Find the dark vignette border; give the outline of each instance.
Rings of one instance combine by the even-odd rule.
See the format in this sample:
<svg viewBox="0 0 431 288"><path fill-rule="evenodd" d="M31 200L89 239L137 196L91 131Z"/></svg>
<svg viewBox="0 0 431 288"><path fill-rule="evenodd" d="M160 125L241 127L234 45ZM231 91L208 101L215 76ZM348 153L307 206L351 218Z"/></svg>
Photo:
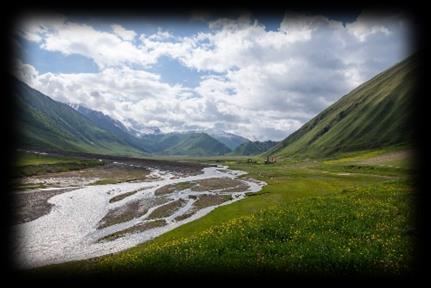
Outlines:
<svg viewBox="0 0 431 288"><path fill-rule="evenodd" d="M331 2L287 3L269 0L258 2L232 0L224 2L216 1L199 2L187 1L167 3L163 2L149 3L142 1L136 3L116 2L80 2L74 1L66 2L40 3L20 1L2 9L1 26L3 34L2 56L3 78L3 98L1 118L3 136L1 141L3 156L2 166L3 186L1 196L2 246L1 257L3 264L2 274L13 281L43 284L99 284L123 283L132 280L142 284L160 284L167 281L176 284L213 284L237 280L253 283L282 280L285 284L294 283L336 284L343 283L352 286L358 285L412 284L425 278L429 267L429 248L431 229L428 220L430 210L427 206L429 187L427 176L427 169L431 159L430 150L431 144L427 138L430 131L425 115L427 106L425 79L425 67L427 61L425 31L426 27L425 4L409 3L399 1L376 4L377 3L363 4L356 6L346 1L342 3ZM357 13L364 9L371 9L384 12L401 10L408 15L412 22L415 33L412 37L411 42L419 52L421 63L417 87L413 102L415 111L410 126L414 131L417 155L416 160L419 176L416 183L418 191L416 201L416 211L417 239L413 265L410 273L391 278L387 277L366 278L370 275L327 276L304 274L289 274L283 275L275 274L270 271L260 274L255 271L238 271L231 273L221 271L187 275L174 273L164 274L113 276L109 271L100 275L84 275L80 277L63 278L56 275L27 275L13 269L11 250L11 218L12 212L10 204L13 200L9 180L12 173L12 165L17 145L15 118L16 105L9 75L17 51L13 51L12 36L17 20L26 13L39 12L54 12L72 15L102 16L111 15L126 17L141 15L147 15L165 17L185 16L194 11L209 11L213 14L223 16L232 14L236 15L243 11L249 11L254 14L267 15L281 14L285 9L308 13L330 13L334 15L346 13Z"/></svg>

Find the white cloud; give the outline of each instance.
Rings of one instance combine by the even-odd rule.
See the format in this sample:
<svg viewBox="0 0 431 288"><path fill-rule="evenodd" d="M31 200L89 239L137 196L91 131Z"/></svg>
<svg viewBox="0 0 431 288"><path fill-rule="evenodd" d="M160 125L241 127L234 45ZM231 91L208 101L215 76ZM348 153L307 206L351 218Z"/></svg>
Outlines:
<svg viewBox="0 0 431 288"><path fill-rule="evenodd" d="M60 52L66 55L77 54L90 58L98 65L100 72L72 74L52 73L40 74L30 65L20 63L16 73L35 88L60 101L78 102L124 121L131 118L151 126L158 126L165 131L215 127L255 139L282 139L336 100L363 82L406 57L410 53L408 44L410 29L406 18L401 15L385 15L378 17L366 12L354 22L346 25L322 16L309 16L287 13L276 31L268 31L264 25L246 15L236 20L222 19L208 23L210 30L182 37L162 29L150 35L141 34L136 42L137 33L116 24L111 25L112 32L100 31L89 25L71 22L63 18L48 22L34 20L32 25L23 26L19 33L28 40L38 43L42 49ZM187 87L177 84L163 82L158 74L144 71L164 55L177 60L188 68L206 72L196 87Z"/></svg>
<svg viewBox="0 0 431 288"><path fill-rule="evenodd" d="M39 14L35 15L24 15L21 22L17 28L17 33L26 39L32 42L40 43L46 35L52 31L52 29L58 29L63 26L66 19L63 15L44 15Z"/></svg>
<svg viewBox="0 0 431 288"><path fill-rule="evenodd" d="M118 36L124 40L131 41L133 41L137 34L132 30L126 30L123 26L116 24L112 24L114 25L111 25L113 32Z"/></svg>
<svg viewBox="0 0 431 288"><path fill-rule="evenodd" d="M170 39L174 39L175 38L170 32L159 29L157 32L157 33L151 35L147 38L153 41L162 41Z"/></svg>
<svg viewBox="0 0 431 288"><path fill-rule="evenodd" d="M180 96L185 93L190 93L190 90L179 85L171 85L161 82L158 75L141 70L134 70L126 67L118 68L107 68L97 73L82 73L74 74L52 73L38 73L34 67L28 64L17 63L16 75L29 85L56 100L61 102L82 104L90 108L101 111L113 117L126 122L128 118L136 119L144 123L158 123L161 128L167 131L172 128L168 124L177 121L187 122L189 116L204 109L201 103L192 99L186 100ZM164 118L167 122L163 123Z"/></svg>
<svg viewBox="0 0 431 288"><path fill-rule="evenodd" d="M363 13L358 17L356 21L347 25L347 30L355 36L360 42L364 42L370 35L381 33L384 34L381 36L387 36L391 34L393 29L397 29L396 26L400 25L404 21L400 21L404 18L399 15L380 15L369 11Z"/></svg>
<svg viewBox="0 0 431 288"><path fill-rule="evenodd" d="M140 49L139 49L130 42L124 40L115 34L111 33L98 31L86 24L66 23L60 28L51 33L47 34L43 41L42 48L51 51L61 52L66 55L75 54L79 54L87 57L93 60L98 66L102 68L127 64L136 63L146 65L150 63L154 63L155 59L149 57Z"/></svg>
<svg viewBox="0 0 431 288"><path fill-rule="evenodd" d="M128 30L117 24L111 25L112 33L97 30L90 25L72 22L63 17L52 18L47 16L38 16L36 17L30 17L19 26L18 33L27 40L39 43L41 48L49 51L62 53L66 55L76 54L81 55L93 60L101 69L108 67L135 64L145 66L155 63L160 55L157 51L151 51L150 53L146 47L139 47L130 42L138 35L134 31Z"/></svg>
<svg viewBox="0 0 431 288"><path fill-rule="evenodd" d="M39 72L31 65L22 63L22 61L18 59L19 60L16 60L14 64L13 71L12 71L15 76L16 77L29 84L31 84L38 80L37 79L39 75Z"/></svg>

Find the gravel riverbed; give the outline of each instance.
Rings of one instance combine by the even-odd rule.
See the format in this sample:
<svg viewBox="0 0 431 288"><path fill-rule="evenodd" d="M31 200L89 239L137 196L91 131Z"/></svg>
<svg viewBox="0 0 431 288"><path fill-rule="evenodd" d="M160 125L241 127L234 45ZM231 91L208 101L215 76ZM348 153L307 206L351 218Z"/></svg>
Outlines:
<svg viewBox="0 0 431 288"><path fill-rule="evenodd" d="M46 191L38 196L45 205L39 205L42 210L26 219L27 222L13 226L16 237L14 252L18 267L26 269L50 264L90 258L121 251L152 239L179 226L202 217L220 205L226 205L244 198L246 193L259 191L265 183L251 179L238 179L246 172L231 170L226 167L205 167L200 174L182 175L168 171L151 168L151 176L148 180L140 182L85 186L71 191ZM160 188L167 193L154 193Z"/></svg>

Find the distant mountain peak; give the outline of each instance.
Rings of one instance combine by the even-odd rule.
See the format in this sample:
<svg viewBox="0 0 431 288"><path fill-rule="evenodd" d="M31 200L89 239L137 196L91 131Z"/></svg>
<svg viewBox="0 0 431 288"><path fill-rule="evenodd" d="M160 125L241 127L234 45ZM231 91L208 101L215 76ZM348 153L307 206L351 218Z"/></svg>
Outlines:
<svg viewBox="0 0 431 288"><path fill-rule="evenodd" d="M196 132L205 133L212 137L226 146L232 150L236 149L236 148L242 144L247 142L251 140L246 138L239 135L227 132L220 129L212 128L209 129L206 129L196 130Z"/></svg>
<svg viewBox="0 0 431 288"><path fill-rule="evenodd" d="M133 119L130 118L125 121L125 125L129 133L139 138L145 135L154 134L159 134L162 132L161 131L158 127L154 126L147 126Z"/></svg>
<svg viewBox="0 0 431 288"><path fill-rule="evenodd" d="M80 106L80 104L74 103L64 103L76 110L78 110Z"/></svg>

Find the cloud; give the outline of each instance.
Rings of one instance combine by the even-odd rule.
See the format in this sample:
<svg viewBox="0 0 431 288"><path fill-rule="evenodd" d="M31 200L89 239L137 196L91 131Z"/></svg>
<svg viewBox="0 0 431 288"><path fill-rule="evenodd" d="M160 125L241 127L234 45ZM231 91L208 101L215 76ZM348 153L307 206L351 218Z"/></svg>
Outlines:
<svg viewBox="0 0 431 288"><path fill-rule="evenodd" d="M82 55L91 59L101 68L136 63L143 65L154 63L155 59L147 56L143 50L139 49L130 42L123 39L124 35L120 37L117 34L99 31L90 26L85 24L70 23L66 23L51 33L47 34L43 40L42 48L49 51L60 52L66 55L75 54Z"/></svg>
<svg viewBox="0 0 431 288"><path fill-rule="evenodd" d="M16 73L35 88L60 101L79 103L104 112L128 124L130 118L151 126L159 126L164 132L201 128L223 127L226 131L261 140L272 139L281 140L332 103L368 79L406 57L410 53L409 40L410 27L406 17L397 14L377 15L365 11L354 22L347 24L320 16L309 16L293 13L286 14L275 31L268 31L263 24L246 15L236 19L219 19L208 23L209 31L180 36L175 32L160 28L154 34L139 34L118 24L112 24L109 31L100 31L90 25L72 22L60 17L52 21L34 19L18 32L22 37L39 45L41 49L63 53L64 55L77 54L90 58L99 66L98 73L48 73L40 74L32 65L20 63ZM171 57L191 70L201 72L196 87L187 87L179 84L163 82L160 74L147 70L157 63L161 56ZM204 22L210 18L198 18Z"/></svg>
<svg viewBox="0 0 431 288"><path fill-rule="evenodd" d="M367 11L358 16L356 21L347 25L347 30L351 33L361 42L366 41L369 36L376 34L381 34L381 36L387 36L394 32L394 30L400 28L398 27L406 24L405 18L402 15L392 14L383 15L374 13L371 11Z"/></svg>
<svg viewBox="0 0 431 288"><path fill-rule="evenodd" d="M15 61L14 66L12 70L14 76L20 79L26 83L31 84L36 82L39 75L39 73L36 68L31 65L27 64L25 64L20 60L19 59Z"/></svg>
<svg viewBox="0 0 431 288"><path fill-rule="evenodd" d="M112 24L114 25L111 25L113 32L118 36L124 40L129 41L133 41L137 34L133 31L131 30L127 30L123 27L122 26L117 24Z"/></svg>
<svg viewBox="0 0 431 288"><path fill-rule="evenodd" d="M93 60L101 69L108 67L134 64L142 66L147 66L155 63L160 55L155 51L149 52L146 47L138 46L134 45L131 41L137 36L136 32L126 29L120 25L116 24L111 25L112 32L100 31L89 25L85 24L68 21L65 17L34 16L27 19L19 26L17 33L24 38L30 41L38 43L42 49L53 52L59 52L65 55L79 54Z"/></svg>
<svg viewBox="0 0 431 288"><path fill-rule="evenodd" d="M148 39L152 41L162 41L170 39L174 39L175 38L170 32L159 29L156 33L149 36ZM143 37L144 37L144 35L140 36Z"/></svg>
<svg viewBox="0 0 431 288"><path fill-rule="evenodd" d="M58 29L63 26L66 19L63 15L54 14L48 15L38 14L36 15L24 15L21 20L17 28L17 32L20 36L29 41L39 43L44 39L44 37L54 29Z"/></svg>
<svg viewBox="0 0 431 288"><path fill-rule="evenodd" d="M31 65L18 62L15 74L22 80L34 88L58 101L69 103L81 104L93 109L101 111L128 124L128 119L136 119L143 123L155 123L166 131L173 130L169 125L177 121L187 122L190 116L197 121L204 119L199 112L205 109L204 105L195 99L184 100L183 94L192 93L190 89L177 85L171 85L161 82L159 75L140 70L131 69L127 67L115 68L107 68L97 73L79 73L75 74L55 73L45 73L41 74Z"/></svg>

